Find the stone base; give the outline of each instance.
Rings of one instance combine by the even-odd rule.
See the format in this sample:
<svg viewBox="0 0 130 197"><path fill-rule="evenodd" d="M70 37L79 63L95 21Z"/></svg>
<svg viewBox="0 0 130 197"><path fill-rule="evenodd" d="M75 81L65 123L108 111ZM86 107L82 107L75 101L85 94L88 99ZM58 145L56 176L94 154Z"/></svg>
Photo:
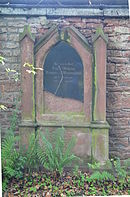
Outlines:
<svg viewBox="0 0 130 197"><path fill-rule="evenodd" d="M45 124L38 124L36 125L32 123L27 122L23 122L20 126L21 143L27 146L30 134L35 131L36 128L42 132L45 132L47 128L50 132L55 130L60 127L64 127L65 129L65 141L68 141L73 136L77 137L76 138L76 144L74 148L73 152L83 160L83 167L87 166L87 162L91 163L93 161L99 161L102 165L107 159L108 161L109 153L109 125L106 123L102 122L98 123L84 124L76 126L73 124L74 125L58 124L51 123Z"/></svg>

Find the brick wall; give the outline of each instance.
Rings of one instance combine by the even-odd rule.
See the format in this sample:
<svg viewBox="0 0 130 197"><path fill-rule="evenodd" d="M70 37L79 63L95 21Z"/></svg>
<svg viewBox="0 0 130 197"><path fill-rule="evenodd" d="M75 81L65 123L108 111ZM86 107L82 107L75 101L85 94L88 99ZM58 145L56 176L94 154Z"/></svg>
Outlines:
<svg viewBox="0 0 130 197"><path fill-rule="evenodd" d="M107 116L107 120L111 126L109 135L110 137L110 153L123 159L130 157L130 23L128 19L97 19L74 17L62 18L62 20L54 19L47 19L44 17L4 17L4 16L0 18L0 52L6 59L6 65L7 67L15 69L20 73L21 69L20 58L19 37L19 33L23 31L24 25L29 24L31 28L32 33L36 36L36 40L48 30L54 23L58 23L64 25L74 25L88 40L91 46L92 39L91 36L99 26L103 28L109 39L107 51ZM15 107L15 102L16 98L20 97L21 92L20 83L20 79L17 83L11 78L9 79L6 74L5 69L0 64L0 103L4 104L9 108L5 111L0 111L0 123L2 127L2 134L6 133L9 126L9 120L11 116L12 112ZM20 120L20 100L19 103L19 118ZM18 134L18 127L16 132Z"/></svg>

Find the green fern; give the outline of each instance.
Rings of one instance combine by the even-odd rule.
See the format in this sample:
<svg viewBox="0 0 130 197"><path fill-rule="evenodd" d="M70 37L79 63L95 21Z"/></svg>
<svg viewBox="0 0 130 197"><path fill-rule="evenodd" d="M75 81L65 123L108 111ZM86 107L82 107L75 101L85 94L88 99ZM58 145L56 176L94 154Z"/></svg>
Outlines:
<svg viewBox="0 0 130 197"><path fill-rule="evenodd" d="M101 166L99 162L95 162L92 164L88 163L88 167L93 170L97 170L96 171L92 173L92 174L88 179L89 182L94 181L98 181L113 180L111 181L115 180L115 178L112 174L107 171L104 170L104 171L99 170L101 169ZM108 160L107 163L108 165ZM110 167L110 162L109 165Z"/></svg>
<svg viewBox="0 0 130 197"><path fill-rule="evenodd" d="M23 174L22 169L23 171L24 165L24 161L25 163L24 157L20 156L19 150L18 152L15 148L15 146L16 142L20 139L14 135L12 132L9 132L5 137L2 143L1 150L2 167L3 183L3 191L7 186L8 182L10 178L14 177L16 178L20 178Z"/></svg>
<svg viewBox="0 0 130 197"><path fill-rule="evenodd" d="M6 135L2 141L1 150L2 169L3 183L3 191L7 186L8 182L10 178L14 177L19 178L23 175L23 171L25 160L25 159L22 155L21 156L19 151L17 151L15 147L16 143L18 143L19 139L19 137L14 135L14 131L16 130L17 120L17 116L18 108L17 110L17 105L16 103L16 108L13 112L13 115L11 116L10 123L10 127L8 130Z"/></svg>
<svg viewBox="0 0 130 197"><path fill-rule="evenodd" d="M101 172L97 171L96 171L90 176L89 180L90 178L90 181L96 180L97 181L101 181L110 180L114 180L115 179L113 175L110 173L106 171Z"/></svg>
<svg viewBox="0 0 130 197"><path fill-rule="evenodd" d="M15 172L14 167L14 162L18 157L18 153L16 151L14 145L15 147L15 142L17 141L17 137L13 137L15 136L12 134L8 134L10 135L6 136L2 143L2 152L1 150L2 154L1 152L2 160L2 167L4 175L5 175L10 178L10 177L14 176Z"/></svg>
<svg viewBox="0 0 130 197"><path fill-rule="evenodd" d="M51 133L47 131L44 136L41 132L40 134L42 142L39 146L37 150L37 154L40 161L45 168L51 171L57 171L61 174L63 170L64 167L70 165L74 160L78 160L80 159L73 154L72 155L72 150L76 142L74 137L73 136L67 145L64 140L64 128L60 128L55 131L51 132Z"/></svg>
<svg viewBox="0 0 130 197"><path fill-rule="evenodd" d="M38 136L36 137L34 133L32 133L29 138L29 141L28 148L22 152L25 152L23 153L26 159L25 166L29 173L33 171L33 170L37 168L38 164L37 151L37 142Z"/></svg>
<svg viewBox="0 0 130 197"><path fill-rule="evenodd" d="M101 166L99 162L95 162L91 164L89 162L88 165L89 169L95 170L96 169L97 170L98 168L99 170Z"/></svg>
<svg viewBox="0 0 130 197"><path fill-rule="evenodd" d="M124 181L127 175L127 173L125 169L121 166L121 163L119 158L117 158L113 161L114 165L114 170L116 171L116 175L117 177L121 182Z"/></svg>
<svg viewBox="0 0 130 197"><path fill-rule="evenodd" d="M130 165L130 158L129 158L125 160L123 164L123 166L124 170L128 172L128 176L130 176L130 169L129 171Z"/></svg>

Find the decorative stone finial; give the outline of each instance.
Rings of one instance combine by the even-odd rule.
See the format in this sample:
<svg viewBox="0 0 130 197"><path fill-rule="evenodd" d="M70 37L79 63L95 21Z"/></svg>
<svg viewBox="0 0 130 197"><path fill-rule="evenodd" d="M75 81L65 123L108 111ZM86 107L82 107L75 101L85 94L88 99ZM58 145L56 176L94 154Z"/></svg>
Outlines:
<svg viewBox="0 0 130 197"><path fill-rule="evenodd" d="M108 38L107 35L105 35L102 28L100 27L98 28L97 28L96 32L92 39L93 43L100 37L107 43L108 42Z"/></svg>
<svg viewBox="0 0 130 197"><path fill-rule="evenodd" d="M19 39L21 42L23 40L25 36L28 36L34 43L35 39L33 35L32 36L31 30L29 25L25 25L24 28L24 30L21 34L20 32Z"/></svg>

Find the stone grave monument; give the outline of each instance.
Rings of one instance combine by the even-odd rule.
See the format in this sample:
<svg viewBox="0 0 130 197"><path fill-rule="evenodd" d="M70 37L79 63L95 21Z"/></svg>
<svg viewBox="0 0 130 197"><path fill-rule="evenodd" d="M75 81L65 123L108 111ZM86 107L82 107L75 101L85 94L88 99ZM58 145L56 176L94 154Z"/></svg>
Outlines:
<svg viewBox="0 0 130 197"><path fill-rule="evenodd" d="M93 46L89 45L87 40L77 29L72 26L60 28L57 26L52 26L48 32L46 33L36 43L32 35L28 26L25 25L24 32L20 34L21 54L21 65L27 62L34 65L37 68L43 69L44 71L38 70L36 75L28 75L25 68L22 66L22 78L21 76L22 84L22 118L20 126L20 131L22 138L22 143L27 144L28 142L28 137L31 132L37 132L38 129L44 132L47 127L50 132L60 127L65 127L65 137L67 141L72 135L76 136L77 142L74 150L75 154L81 157L84 161L85 166L86 162L90 162L94 159L103 163L108 159L109 147L109 126L106 120L106 56L107 38L104 34L103 30L99 28L93 36L92 35Z"/></svg>

